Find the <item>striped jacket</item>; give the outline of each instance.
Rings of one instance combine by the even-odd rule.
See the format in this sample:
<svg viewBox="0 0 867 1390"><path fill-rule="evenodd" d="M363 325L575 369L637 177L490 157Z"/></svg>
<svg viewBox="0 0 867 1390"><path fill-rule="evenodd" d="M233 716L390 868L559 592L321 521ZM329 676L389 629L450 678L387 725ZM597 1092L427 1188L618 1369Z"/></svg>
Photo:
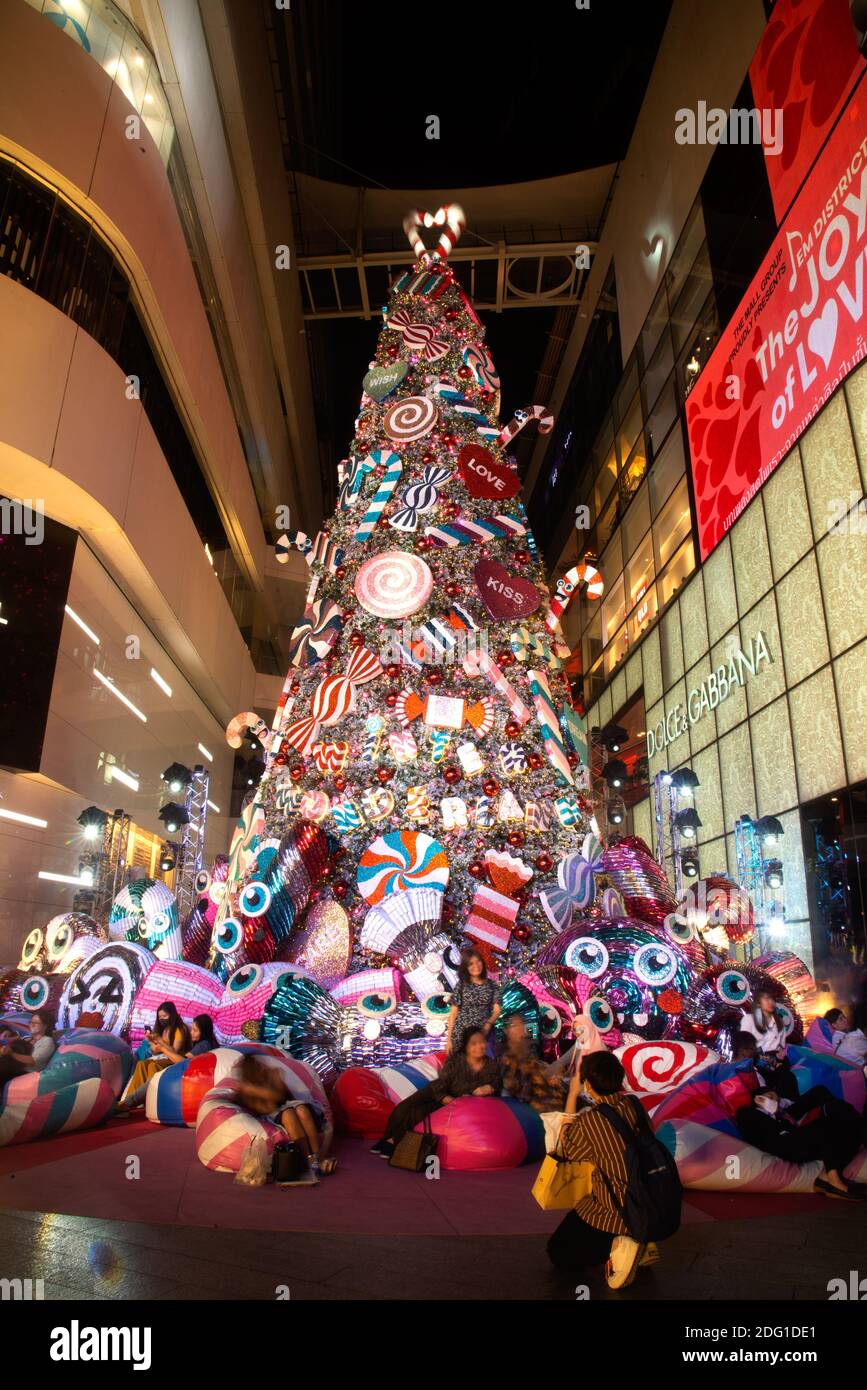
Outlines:
<svg viewBox="0 0 867 1390"><path fill-rule="evenodd" d="M573 1161L587 1161L597 1166L593 1174L591 1193L580 1200L575 1209L578 1216L590 1226L615 1235L627 1235L628 1230L599 1171L603 1169L611 1182L621 1206L625 1196L627 1180L624 1142L611 1124L594 1106L582 1111L575 1120L562 1126L559 1148L564 1157ZM605 1098L605 1103L610 1106L635 1130L637 1124L631 1099L622 1092Z"/></svg>

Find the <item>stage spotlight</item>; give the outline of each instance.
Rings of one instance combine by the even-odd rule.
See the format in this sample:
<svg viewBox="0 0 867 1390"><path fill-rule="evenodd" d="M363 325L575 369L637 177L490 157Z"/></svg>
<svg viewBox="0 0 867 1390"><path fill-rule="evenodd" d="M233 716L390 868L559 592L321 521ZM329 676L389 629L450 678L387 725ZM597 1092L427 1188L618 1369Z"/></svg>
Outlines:
<svg viewBox="0 0 867 1390"><path fill-rule="evenodd" d="M95 841L102 837L108 817L106 813L96 806L88 806L77 818L77 822L82 828L85 840Z"/></svg>
<svg viewBox="0 0 867 1390"><path fill-rule="evenodd" d="M189 814L186 808L175 803L168 803L160 809L158 816L169 833L175 833L183 826L189 824Z"/></svg>
<svg viewBox="0 0 867 1390"><path fill-rule="evenodd" d="M765 866L764 873L764 881L767 887L774 890L782 888L784 880L784 874L782 862L778 860L769 860Z"/></svg>
<svg viewBox="0 0 867 1390"><path fill-rule="evenodd" d="M622 803L613 803L608 808L608 820L611 825L618 826L623 823L625 816L625 809Z"/></svg>
<svg viewBox="0 0 867 1390"><path fill-rule="evenodd" d="M691 840L695 839L697 830L703 825L697 813L692 807L677 813L674 818L674 822L679 831L682 838Z"/></svg>
<svg viewBox="0 0 867 1390"><path fill-rule="evenodd" d="M610 753L616 754L627 740L627 731L621 726L612 724L605 727L602 732L601 737L603 743Z"/></svg>
<svg viewBox="0 0 867 1390"><path fill-rule="evenodd" d="M159 861L159 865L161 872L169 872L175 868L177 861L177 846L171 842L167 842L162 849Z"/></svg>
<svg viewBox="0 0 867 1390"><path fill-rule="evenodd" d="M623 761L616 759L612 759L603 767L603 776L606 782L609 787L618 789L623 786L628 776L627 769Z"/></svg>
<svg viewBox="0 0 867 1390"><path fill-rule="evenodd" d="M691 797L694 791L700 784L698 777L690 768L684 767L671 774L671 782L678 792L685 796Z"/></svg>
<svg viewBox="0 0 867 1390"><path fill-rule="evenodd" d="M775 845L784 833L784 829L780 820L776 817L768 815L759 819L754 822L754 830L764 844Z"/></svg>
<svg viewBox="0 0 867 1390"><path fill-rule="evenodd" d="M193 775L189 768L174 761L162 774L163 781L168 785L170 792L176 795L180 794L189 786L193 779Z"/></svg>
<svg viewBox="0 0 867 1390"><path fill-rule="evenodd" d="M698 877L699 871L699 863L696 849L686 849L681 854L681 867L684 878L689 879L694 879Z"/></svg>

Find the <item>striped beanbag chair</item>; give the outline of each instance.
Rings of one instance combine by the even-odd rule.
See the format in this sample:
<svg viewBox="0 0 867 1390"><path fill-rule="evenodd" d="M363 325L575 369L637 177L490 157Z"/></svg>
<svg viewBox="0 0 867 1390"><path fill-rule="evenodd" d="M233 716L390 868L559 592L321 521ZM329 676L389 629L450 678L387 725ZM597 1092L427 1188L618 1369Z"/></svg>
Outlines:
<svg viewBox="0 0 867 1390"><path fill-rule="evenodd" d="M689 1120L675 1119L660 1124L656 1134L674 1156L683 1185L688 1188L707 1191L770 1193L810 1193L823 1168L819 1161L796 1165L768 1154L750 1145L743 1139ZM862 1149L847 1171L847 1176L857 1181L867 1179L867 1151Z"/></svg>
<svg viewBox="0 0 867 1390"><path fill-rule="evenodd" d="M285 1130L264 1118L251 1114L236 1102L237 1081L229 1071L218 1084L206 1092L198 1107L196 1122L196 1148L199 1159L207 1168L236 1173L252 1139L260 1137L265 1138L270 1153L280 1138L285 1137ZM279 1072L293 1099L315 1103L326 1119L321 1138L322 1152L326 1153L333 1137L332 1111L320 1079L313 1068L287 1055L277 1048L258 1044L248 1044L235 1049L217 1049L218 1052L236 1052L236 1061L244 1053L251 1053Z"/></svg>
<svg viewBox="0 0 867 1390"><path fill-rule="evenodd" d="M132 1070L132 1056L127 1043L113 1034L86 1030L72 1030L62 1038L52 1059L41 1072L32 1072L14 1079L6 1086L0 1111L0 1147L97 1126L109 1116Z"/></svg>
<svg viewBox="0 0 867 1390"><path fill-rule="evenodd" d="M381 1138L389 1117L397 1104L436 1078L442 1066L443 1054L433 1053L396 1066L379 1068L351 1067L340 1074L331 1092L336 1127L342 1132L376 1138Z"/></svg>

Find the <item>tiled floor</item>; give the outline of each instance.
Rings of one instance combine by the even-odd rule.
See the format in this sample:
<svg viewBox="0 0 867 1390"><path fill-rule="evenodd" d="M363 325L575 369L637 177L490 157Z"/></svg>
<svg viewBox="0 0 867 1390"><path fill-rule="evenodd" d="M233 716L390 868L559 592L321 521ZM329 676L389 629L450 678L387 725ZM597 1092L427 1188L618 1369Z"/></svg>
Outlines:
<svg viewBox="0 0 867 1390"><path fill-rule="evenodd" d="M575 1299L574 1280L561 1280L548 1265L541 1236L372 1236L206 1229L5 1211L0 1218L0 1278L43 1278L46 1299L273 1300L282 1285L294 1300ZM851 1268L867 1273L867 1207L830 1203L814 1213L688 1223L664 1249L662 1262L621 1293L610 1293L597 1273L587 1280L591 1298L709 1300L720 1298L826 1300L828 1279L847 1276Z"/></svg>

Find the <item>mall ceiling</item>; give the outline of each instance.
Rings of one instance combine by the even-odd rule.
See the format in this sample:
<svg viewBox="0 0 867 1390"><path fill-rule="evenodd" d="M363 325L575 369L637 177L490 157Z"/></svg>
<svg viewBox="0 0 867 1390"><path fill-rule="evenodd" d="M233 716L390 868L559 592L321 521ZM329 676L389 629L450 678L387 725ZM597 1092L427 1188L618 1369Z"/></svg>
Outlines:
<svg viewBox="0 0 867 1390"><path fill-rule="evenodd" d="M528 11L485 0L437 10L434 28L406 3L380 0L372 8L349 0L293 0L289 10L263 5L299 254L364 254L389 250L409 254L399 227L404 206L430 204L423 194L460 196L469 222L462 249L501 239L515 244L598 238L617 162L625 155L669 13L669 0L643 6L605 3L579 10L573 0L546 0L540 22L521 21ZM341 458L352 433L361 381L376 340L378 315L365 317L360 307L343 317L308 319L318 432L328 457ZM531 400L544 401L572 321L578 284L566 304L482 313L503 383L503 418ZM526 184L593 170L564 189ZM439 117L439 139L425 138L430 116ZM407 199L388 197L392 190L407 190Z"/></svg>

